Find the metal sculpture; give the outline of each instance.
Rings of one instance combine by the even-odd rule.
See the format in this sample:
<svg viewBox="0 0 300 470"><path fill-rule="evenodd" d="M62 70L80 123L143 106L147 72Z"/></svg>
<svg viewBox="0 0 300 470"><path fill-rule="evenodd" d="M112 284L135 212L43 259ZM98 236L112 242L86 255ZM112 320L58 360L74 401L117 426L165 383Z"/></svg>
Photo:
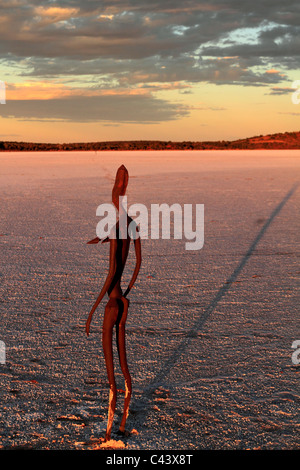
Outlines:
<svg viewBox="0 0 300 470"><path fill-rule="evenodd" d="M89 335L92 316L106 293L110 296L105 308L102 331L102 342L110 390L109 397L108 418L105 438L105 442L110 440L113 421L116 406L117 392L114 370L113 351L112 338L114 326L116 327L116 336L118 353L121 369L125 379L125 394L123 415L120 423L119 432L125 434L125 425L129 410L129 406L132 393L132 382L127 363L125 339L125 325L128 313L129 301L127 297L135 282L139 272L141 264L141 243L136 224L135 227L136 234L132 237L127 229L131 223L135 224L133 220L126 214L122 213L123 208L121 202L122 198L125 194L128 183L129 175L125 166L121 165L118 169L116 174L115 183L112 192L112 201L118 212L119 218L115 227L115 237L106 237L101 243L110 242L109 271L101 291L91 310L86 323L86 334ZM134 271L130 282L124 294L121 288L121 280L127 259L131 240L133 240L135 249L136 263ZM120 233L121 229L120 225L125 226L127 231L125 235ZM99 243L100 239L97 237L89 242L89 244ZM120 217L126 217L126 224L120 224Z"/></svg>

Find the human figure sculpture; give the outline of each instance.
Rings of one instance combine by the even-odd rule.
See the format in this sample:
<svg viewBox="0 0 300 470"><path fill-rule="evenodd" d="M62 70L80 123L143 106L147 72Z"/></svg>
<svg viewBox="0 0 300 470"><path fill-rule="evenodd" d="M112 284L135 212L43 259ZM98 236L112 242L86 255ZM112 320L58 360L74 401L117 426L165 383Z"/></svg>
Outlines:
<svg viewBox="0 0 300 470"><path fill-rule="evenodd" d="M115 183L112 192L112 201L118 211L119 219L116 224L115 237L106 237L101 243L110 242L109 272L102 289L91 310L86 323L86 334L89 335L91 319L96 309L107 292L109 299L105 307L102 331L102 342L110 390L109 395L108 419L105 437L105 442L110 440L113 421L116 406L117 392L114 370L112 338L113 329L116 325L116 337L120 366L125 379L125 389L124 410L119 429L120 433L125 434L125 425L129 410L129 405L132 392L132 384L127 362L125 340L125 325L128 313L129 301L127 297L135 282L139 272L141 264L141 242L138 233L137 226L135 225L137 235L133 237L136 259L136 265L130 282L124 294L121 288L121 279L127 259L130 245L131 237L128 231L128 226L134 221L126 214L126 224L124 224L127 230L126 236L120 236L120 216L122 207L119 207L119 200L120 196L124 196L127 188L129 175L125 166L121 165L118 169L116 174ZM92 244L100 242L99 236L87 243Z"/></svg>

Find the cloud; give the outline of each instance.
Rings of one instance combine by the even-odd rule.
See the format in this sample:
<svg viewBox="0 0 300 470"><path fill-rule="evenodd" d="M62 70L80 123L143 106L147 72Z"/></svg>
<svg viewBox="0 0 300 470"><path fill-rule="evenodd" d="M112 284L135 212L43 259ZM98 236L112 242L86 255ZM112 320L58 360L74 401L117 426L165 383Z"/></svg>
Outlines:
<svg viewBox="0 0 300 470"><path fill-rule="evenodd" d="M201 82L248 86L272 87L271 94L282 94L288 71L300 69L300 5L298 0L275 0L267 2L256 0L215 0L200 2L196 0L138 0L54 0L50 2L45 0L0 0L0 59L3 65L14 70L21 80L36 79L36 93L44 93L43 99L32 95L33 102L26 101L29 91L16 86L13 102L6 104L5 113L20 119L54 119L90 121L133 122L153 122L166 121L187 115L190 108L155 97L155 93L176 90L182 93L191 91L192 87ZM53 80L53 86L48 86L46 94L41 83ZM119 91L118 96L108 96L109 90ZM137 95L137 89L145 89L148 93ZM82 88L81 97L79 91L74 94L75 87ZM46 95L48 100L47 107L43 107Z"/></svg>
<svg viewBox="0 0 300 470"><path fill-rule="evenodd" d="M27 100L44 99L42 100L57 98L64 96L69 96L75 93L73 89L62 84L49 81L41 81L31 80L29 81L25 81L21 83L6 83L6 97L7 101L16 100Z"/></svg>
<svg viewBox="0 0 300 470"><path fill-rule="evenodd" d="M201 47L207 55L236 55L244 57L250 54L259 56L261 52L266 53L271 57L281 54L291 56L286 46L296 48L298 44L297 40L298 28L296 18L299 13L298 1L272 2L247 1L242 3L236 0L203 2L193 1L150 1L139 0L121 1L101 1L62 0L53 3L28 1L18 2L18 8L6 1L0 1L1 25L0 37L1 43L0 50L2 54L9 53L19 57L39 57L72 59L81 60L101 58L126 59L140 59L157 55L161 57L176 57L185 53L193 53ZM231 41L230 33L244 28L253 29L258 28L258 47ZM221 40L230 42L220 47ZM282 45L276 43L281 37ZM285 38L286 33L292 35ZM271 32L268 26L272 25Z"/></svg>
<svg viewBox="0 0 300 470"><path fill-rule="evenodd" d="M59 23L62 21L66 22L66 21L76 17L79 12L79 8L70 8L64 7L64 8L57 6L36 6L33 10L33 18L36 24L44 26L48 25L52 23Z"/></svg>
<svg viewBox="0 0 300 470"><path fill-rule="evenodd" d="M170 121L178 118L187 116L189 112L188 108L181 104L170 103L165 100L156 98L150 95L136 94L131 95L114 94L110 95L90 96L71 96L53 99L17 100L7 101L6 105L1 107L0 111L0 115L5 118L15 118L23 120L45 120L79 122L106 122L110 121L118 123L122 122L133 123L156 123L164 121Z"/></svg>
<svg viewBox="0 0 300 470"><path fill-rule="evenodd" d="M279 112L276 114L281 114L295 116L300 116L300 112Z"/></svg>
<svg viewBox="0 0 300 470"><path fill-rule="evenodd" d="M269 93L267 94L276 95L284 95L288 94L291 95L295 90L294 88L288 87L272 87Z"/></svg>
<svg viewBox="0 0 300 470"><path fill-rule="evenodd" d="M114 61L110 59L99 59L84 61L58 59L49 61L40 59L36 60L31 58L22 63L32 67L24 74L28 77L59 77L59 71L63 68L65 77L79 81L85 82L87 86L112 87L136 87L138 84L149 87L156 82L156 89L180 89L189 87L200 82L208 82L218 84L239 84L247 86L259 86L278 83L284 80L284 73L271 73L265 70L255 71L247 65L247 61L234 57L215 57L205 58L195 55L184 54L176 58L172 57L162 58L158 56L141 59ZM159 87L158 83L163 84Z"/></svg>

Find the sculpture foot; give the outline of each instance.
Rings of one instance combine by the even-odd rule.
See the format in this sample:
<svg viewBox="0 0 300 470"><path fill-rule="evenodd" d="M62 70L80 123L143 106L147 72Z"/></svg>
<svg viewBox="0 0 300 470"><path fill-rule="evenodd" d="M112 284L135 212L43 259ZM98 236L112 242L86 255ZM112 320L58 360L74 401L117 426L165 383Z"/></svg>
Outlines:
<svg viewBox="0 0 300 470"><path fill-rule="evenodd" d="M122 435L124 437L128 437L132 434L130 432L124 429L122 429L120 428L117 432L118 435Z"/></svg>

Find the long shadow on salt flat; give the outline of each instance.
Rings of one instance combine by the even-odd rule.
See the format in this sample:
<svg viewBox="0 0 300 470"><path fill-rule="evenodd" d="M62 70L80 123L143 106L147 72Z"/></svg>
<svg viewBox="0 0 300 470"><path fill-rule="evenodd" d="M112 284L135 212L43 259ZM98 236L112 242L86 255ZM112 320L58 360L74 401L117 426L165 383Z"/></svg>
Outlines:
<svg viewBox="0 0 300 470"><path fill-rule="evenodd" d="M162 383L174 366L175 364L184 353L191 342L197 335L198 332L203 326L214 310L221 299L223 298L246 264L249 258L262 238L272 222L295 192L299 184L297 182L290 190L279 204L273 211L268 219L261 229L245 254L232 273L220 288L211 302L201 316L193 325L184 338L174 351L167 361L165 362L157 373L155 377L145 389L142 394L138 399L133 401L133 405L138 407L143 404L144 412L144 416L143 421L145 421L147 414L147 409L145 406L145 400L149 402L151 399L151 393Z"/></svg>

